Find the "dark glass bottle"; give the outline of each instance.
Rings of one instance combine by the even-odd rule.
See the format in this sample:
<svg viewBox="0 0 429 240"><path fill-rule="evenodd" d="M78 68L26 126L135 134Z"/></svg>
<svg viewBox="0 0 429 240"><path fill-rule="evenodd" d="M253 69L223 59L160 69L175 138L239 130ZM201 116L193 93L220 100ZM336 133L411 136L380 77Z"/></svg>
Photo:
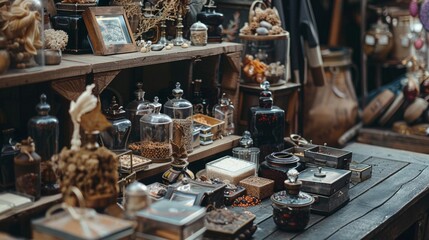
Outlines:
<svg viewBox="0 0 429 240"><path fill-rule="evenodd" d="M57 177L54 171L51 159L53 155L58 154L59 124L58 119L54 116L49 115L50 105L46 102L47 98L45 94L40 95L40 103L36 105L37 116L32 117L28 122L28 134L33 139L35 146L35 150L41 158L41 191L43 195L51 195L59 192L59 185L57 181Z"/></svg>
<svg viewBox="0 0 429 240"><path fill-rule="evenodd" d="M260 85L263 90L260 94L259 102L259 106L251 107L249 111L249 130L254 141L254 146L260 148L260 162L264 161L265 157L271 153L283 150L284 146L285 113L285 111L276 106L273 106L273 101L272 94L269 90L270 85L268 81L265 81Z"/></svg>
<svg viewBox="0 0 429 240"><path fill-rule="evenodd" d="M14 133L14 129L12 128L2 130L2 134L3 140L0 155L0 190L4 190L9 189L13 187L15 182L14 169L14 158L19 152L15 146L15 142L12 142L12 138Z"/></svg>
<svg viewBox="0 0 429 240"><path fill-rule="evenodd" d="M113 96L110 107L107 110L105 114L107 119L111 122L112 126L100 133L100 135L103 145L107 148L114 151L119 151L126 150L128 144L128 140L130 135L132 123L125 117L126 113L123 109L117 102L115 96Z"/></svg>
<svg viewBox="0 0 429 240"><path fill-rule="evenodd" d="M151 113L152 110L149 107L149 101L144 99L144 97L145 93L142 88L143 84L141 82L137 83L137 89L135 92L136 99L128 104L125 109L127 118L131 121L132 125L132 127L130 135L130 142L133 142L140 141L140 118L144 115Z"/></svg>
<svg viewBox="0 0 429 240"><path fill-rule="evenodd" d="M33 140L36 148L36 152L41 156L42 161L46 161L50 160L52 156L58 152L59 126L58 119L54 116L49 115L50 105L46 102L47 98L45 94L40 95L40 103L36 105L37 116L31 118L28 122L28 134Z"/></svg>
<svg viewBox="0 0 429 240"><path fill-rule="evenodd" d="M14 159L15 184L16 190L17 192L32 196L36 199L35 200L39 199L41 194L41 170L40 166L41 162L41 158L35 151L35 146L33 141L30 136L29 138L22 141L19 147L20 148L20 152Z"/></svg>
<svg viewBox="0 0 429 240"><path fill-rule="evenodd" d="M207 41L210 42L222 42L222 27L221 25L223 21L223 14L215 11L217 7L216 7L213 0L209 0L209 4L204 6L203 11L197 14L197 20L205 24L206 25L208 29L207 34L208 32L208 37Z"/></svg>

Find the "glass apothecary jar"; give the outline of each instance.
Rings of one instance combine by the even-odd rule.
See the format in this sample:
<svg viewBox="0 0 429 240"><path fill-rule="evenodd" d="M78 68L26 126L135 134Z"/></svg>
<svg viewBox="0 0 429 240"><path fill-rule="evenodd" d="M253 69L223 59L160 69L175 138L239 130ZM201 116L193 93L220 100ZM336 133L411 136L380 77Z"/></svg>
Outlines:
<svg viewBox="0 0 429 240"><path fill-rule="evenodd" d="M261 91L259 99L259 106L251 107L249 111L249 130L254 142L254 146L260 148L260 162L262 162L266 156L274 152L278 152L284 149L284 142L285 116L285 111L276 106L273 105L273 101L272 94L269 90L270 85L268 81L266 81L260 85L263 90Z"/></svg>
<svg viewBox="0 0 429 240"><path fill-rule="evenodd" d="M130 120L125 117L126 113L123 109L117 102L115 97L113 95L111 103L109 107L105 113L107 119L112 125L112 126L101 132L100 135L103 145L107 148L111 150L117 151L126 150L131 129L132 124Z"/></svg>
<svg viewBox="0 0 429 240"><path fill-rule="evenodd" d="M140 120L140 136L141 140L139 144L139 151L142 156L153 160L154 161L170 161L171 159L172 149L171 144L173 128L173 121L168 115L160 113L162 106L158 101L160 100L156 96L153 103L149 104L152 110L152 113L143 116Z"/></svg>
<svg viewBox="0 0 429 240"><path fill-rule="evenodd" d="M300 231L304 229L309 222L310 216L310 209L311 205L314 201L314 198L310 195L306 193L300 191L302 183L298 178L299 172L293 169L288 171L287 175L289 179L284 182L286 190L278 192L272 195L271 198L273 210L273 217L274 221L278 227L287 231Z"/></svg>
<svg viewBox="0 0 429 240"><path fill-rule="evenodd" d="M382 22L381 17L381 9L378 10L379 17L376 23L372 24L369 30L365 34L363 47L365 54L377 60L385 60L392 49L394 44L393 34L390 31L388 25Z"/></svg>
<svg viewBox="0 0 429 240"><path fill-rule="evenodd" d="M140 118L145 115L151 113L152 110L149 106L150 102L149 101L144 99L145 91L142 90L143 85L140 81L138 84L137 82L137 89L134 93L136 98L126 106L126 110L125 108L127 119L131 120L132 126L132 127L130 135L130 142L140 141Z"/></svg>
<svg viewBox="0 0 429 240"><path fill-rule="evenodd" d="M40 168L41 158L35 151L35 145L32 138L28 137L30 138L23 140L19 146L20 150L19 154L15 156L14 160L15 182L16 191L33 197L35 198L35 200L39 199L41 195L41 170Z"/></svg>
<svg viewBox="0 0 429 240"><path fill-rule="evenodd" d="M234 157L252 162L256 164L256 169L260 168L259 167L259 155L260 151L259 148L253 147L253 139L252 139L249 131L245 131L239 141L239 147L236 147L232 149L233 157Z"/></svg>
<svg viewBox="0 0 429 240"><path fill-rule="evenodd" d="M209 0L207 1L208 5L204 5L203 10L199 13L197 15L197 20L200 21L208 27L208 42L222 42L222 26L221 26L224 17L222 13L216 12L217 7L215 5L213 0Z"/></svg>
<svg viewBox="0 0 429 240"><path fill-rule="evenodd" d="M192 45L199 46L203 46L207 45L208 33L207 34L208 29L207 26L199 21L198 21L191 26L190 29L191 35L190 33L190 38Z"/></svg>
<svg viewBox="0 0 429 240"><path fill-rule="evenodd" d="M224 136L228 136L234 133L235 129L234 120L234 107L229 99L227 98L225 93L223 93L221 98L219 99L219 103L214 106L213 109L212 113L214 117L215 118L224 121L224 126L222 130L222 135Z"/></svg>
<svg viewBox="0 0 429 240"><path fill-rule="evenodd" d="M187 100L182 98L183 94L183 91L180 87L180 83L176 82L176 88L172 90L172 94L174 98L167 101L164 106L164 113L172 118L173 124L173 139L180 138L182 137L182 131L183 133L183 138L186 151L189 153L193 151L193 146L192 142L193 138L193 118L193 105Z"/></svg>

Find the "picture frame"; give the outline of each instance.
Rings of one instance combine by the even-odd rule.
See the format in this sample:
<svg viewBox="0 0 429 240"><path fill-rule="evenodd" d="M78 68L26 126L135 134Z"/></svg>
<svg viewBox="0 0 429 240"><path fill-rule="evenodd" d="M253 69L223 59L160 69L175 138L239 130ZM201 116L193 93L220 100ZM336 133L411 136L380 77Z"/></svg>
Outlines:
<svg viewBox="0 0 429 240"><path fill-rule="evenodd" d="M122 6L104 6L102 7L89 7L83 14L83 19L88 32L88 35L92 50L95 55L110 55L114 54L134 52L138 50L128 21L124 10Z"/></svg>

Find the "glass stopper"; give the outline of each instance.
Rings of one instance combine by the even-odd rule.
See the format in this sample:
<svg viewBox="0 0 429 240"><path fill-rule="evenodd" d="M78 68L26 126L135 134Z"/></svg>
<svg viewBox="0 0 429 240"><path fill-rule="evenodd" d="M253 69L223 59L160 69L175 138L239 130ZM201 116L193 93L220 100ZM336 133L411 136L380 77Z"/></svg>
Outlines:
<svg viewBox="0 0 429 240"><path fill-rule="evenodd" d="M299 173L296 169L290 169L287 173L288 178L291 183L296 183L298 179Z"/></svg>
<svg viewBox="0 0 429 240"><path fill-rule="evenodd" d="M249 131L245 131L239 141L240 146L245 147L243 148L247 148L252 147L253 143L253 138L252 140L251 135Z"/></svg>
<svg viewBox="0 0 429 240"><path fill-rule="evenodd" d="M172 94L176 99L180 99L181 98L183 94L183 90L179 87L181 86L179 82L176 83L176 88L172 90Z"/></svg>
<svg viewBox="0 0 429 240"><path fill-rule="evenodd" d="M264 81L264 82L260 84L260 86L263 90L267 90L265 91L269 90L270 86L269 82L268 81Z"/></svg>
<svg viewBox="0 0 429 240"><path fill-rule="evenodd" d="M40 97L40 103L36 105L36 110L39 114L40 115L47 115L50 110L50 105L46 103L47 97L45 94L42 94Z"/></svg>

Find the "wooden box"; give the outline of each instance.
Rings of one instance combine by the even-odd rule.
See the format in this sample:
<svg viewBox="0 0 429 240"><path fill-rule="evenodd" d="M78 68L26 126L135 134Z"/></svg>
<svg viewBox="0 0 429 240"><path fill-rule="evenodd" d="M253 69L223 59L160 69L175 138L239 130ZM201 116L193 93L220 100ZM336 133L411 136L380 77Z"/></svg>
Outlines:
<svg viewBox="0 0 429 240"><path fill-rule="evenodd" d="M270 179L255 176L251 176L247 178L240 181L239 185L240 185L246 188L247 194L258 198L262 200L263 199L270 197L274 192L274 181Z"/></svg>
<svg viewBox="0 0 429 240"><path fill-rule="evenodd" d="M350 164L351 178L351 182L356 183L362 182L370 178L372 174L372 166L367 164L355 163L354 162Z"/></svg>
<svg viewBox="0 0 429 240"><path fill-rule="evenodd" d="M211 132L213 135L213 140L215 140L221 138L224 126L224 121L219 120L209 116L202 114L195 114L193 117L194 122L205 126L209 126L211 128Z"/></svg>

